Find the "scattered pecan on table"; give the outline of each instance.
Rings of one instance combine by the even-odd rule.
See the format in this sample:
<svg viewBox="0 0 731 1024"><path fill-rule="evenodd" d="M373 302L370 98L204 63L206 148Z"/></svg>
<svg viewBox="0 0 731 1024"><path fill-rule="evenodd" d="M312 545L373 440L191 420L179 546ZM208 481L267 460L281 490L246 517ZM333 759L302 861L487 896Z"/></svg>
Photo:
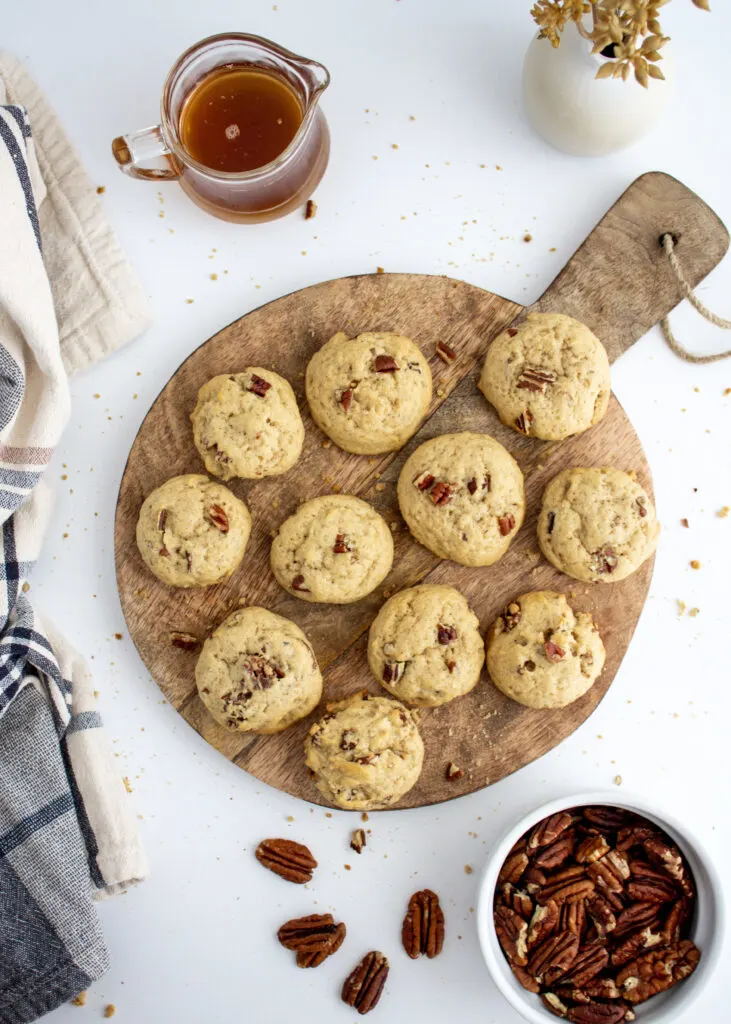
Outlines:
<svg viewBox="0 0 731 1024"><path fill-rule="evenodd" d="M262 840L255 852L256 857L263 866L288 881L298 884L302 884L311 881L314 870L317 866L317 862L306 846L290 840L279 838Z"/></svg>
<svg viewBox="0 0 731 1024"><path fill-rule="evenodd" d="M344 923L335 923L331 914L313 914L301 918L290 920L281 926L277 934L279 942L286 948L297 953L296 962L300 968L313 968L318 966L329 956L336 952L341 946L346 934L346 927Z"/></svg>
<svg viewBox="0 0 731 1024"><path fill-rule="evenodd" d="M442 951L444 940L444 915L439 903L439 898L432 890L424 889L413 894L409 900L406 914L402 927L402 944L409 957L415 959L422 954L431 959L437 956Z"/></svg>
<svg viewBox="0 0 731 1024"><path fill-rule="evenodd" d="M375 1007L380 1000L389 971L389 963L386 957L379 951L368 952L347 978L342 987L341 998L346 1004L355 1008L360 1015L366 1014Z"/></svg>

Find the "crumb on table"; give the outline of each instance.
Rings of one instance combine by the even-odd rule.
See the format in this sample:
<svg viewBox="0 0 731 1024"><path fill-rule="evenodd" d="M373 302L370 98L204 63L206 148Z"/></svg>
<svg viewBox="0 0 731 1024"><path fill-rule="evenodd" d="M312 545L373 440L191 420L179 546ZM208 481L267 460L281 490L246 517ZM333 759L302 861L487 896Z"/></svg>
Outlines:
<svg viewBox="0 0 731 1024"><path fill-rule="evenodd" d="M109 1004L105 1007L103 1017L106 1018L111 1018L116 1013L116 1008L114 1004Z"/></svg>

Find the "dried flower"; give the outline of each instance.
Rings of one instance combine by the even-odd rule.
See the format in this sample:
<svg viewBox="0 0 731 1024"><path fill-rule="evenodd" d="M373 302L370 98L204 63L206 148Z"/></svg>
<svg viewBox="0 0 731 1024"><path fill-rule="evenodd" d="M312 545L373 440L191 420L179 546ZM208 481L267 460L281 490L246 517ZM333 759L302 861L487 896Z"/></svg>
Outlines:
<svg viewBox="0 0 731 1024"><path fill-rule="evenodd" d="M639 84L647 88L650 78L662 80L664 76L657 64L663 59L660 51L670 39L663 34L658 17L659 9L669 0L536 0L530 13L540 28L540 37L548 39L553 47L559 46L561 33L569 22L575 23L579 33L592 42L592 54L601 53L606 59L597 72L596 79L620 78L626 81L632 73ZM593 28L588 32L583 25L583 18L590 10L593 16ZM698 9L710 11L708 0L691 0Z"/></svg>

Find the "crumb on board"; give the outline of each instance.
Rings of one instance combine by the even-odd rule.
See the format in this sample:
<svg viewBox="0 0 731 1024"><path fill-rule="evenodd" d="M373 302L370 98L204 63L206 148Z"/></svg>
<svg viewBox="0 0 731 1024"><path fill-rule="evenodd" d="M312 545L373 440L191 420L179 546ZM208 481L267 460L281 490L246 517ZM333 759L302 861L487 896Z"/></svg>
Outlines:
<svg viewBox="0 0 731 1024"><path fill-rule="evenodd" d="M701 568L701 564L699 560L695 559L690 561L690 567L696 570L700 569Z"/></svg>
<svg viewBox="0 0 731 1024"><path fill-rule="evenodd" d="M379 482L375 485L375 489L377 492L381 492L385 490L385 484Z"/></svg>
<svg viewBox="0 0 731 1024"><path fill-rule="evenodd" d="M363 811L361 814L361 819L364 823L365 822L369 821L369 816L367 812Z"/></svg>
<svg viewBox="0 0 731 1024"><path fill-rule="evenodd" d="M473 869L471 865L467 864L464 865L464 870L466 874L470 875L473 873Z"/></svg>
<svg viewBox="0 0 731 1024"><path fill-rule="evenodd" d="M71 1001L72 1005L81 1007L85 1005L88 994L86 990L81 990Z"/></svg>
<svg viewBox="0 0 731 1024"><path fill-rule="evenodd" d="M351 869L351 865L346 863L344 866L345 870L350 871Z"/></svg>
<svg viewBox="0 0 731 1024"><path fill-rule="evenodd" d="M376 271L377 274L381 274L385 273L384 268L380 266L377 266Z"/></svg>
<svg viewBox="0 0 731 1024"><path fill-rule="evenodd" d="M526 233L523 237L523 241L526 243L530 243L532 240L532 236L530 233L526 232Z"/></svg>
<svg viewBox="0 0 731 1024"><path fill-rule="evenodd" d="M305 220L308 220L314 218L317 212L317 205L312 199L308 199L305 208L304 216Z"/></svg>

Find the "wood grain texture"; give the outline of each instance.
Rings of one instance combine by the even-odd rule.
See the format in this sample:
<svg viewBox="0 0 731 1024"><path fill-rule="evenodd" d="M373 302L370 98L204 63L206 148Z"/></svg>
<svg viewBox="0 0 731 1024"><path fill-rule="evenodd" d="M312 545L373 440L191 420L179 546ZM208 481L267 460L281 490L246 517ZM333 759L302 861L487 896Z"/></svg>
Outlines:
<svg viewBox="0 0 731 1024"><path fill-rule="evenodd" d="M441 708L423 711L421 729L426 748L425 768L417 785L398 805L404 807L431 804L479 789L546 753L582 723L604 696L626 651L650 585L651 561L626 581L606 586L581 584L555 571L539 554L534 528L542 490L553 475L567 466L608 464L634 471L651 493L650 471L634 430L614 397L604 421L585 434L556 445L524 438L502 426L474 384L489 340L523 312L522 307L476 287L445 278L414 275L370 275L326 282L284 297L245 316L206 342L184 362L155 401L133 445L120 488L115 527L115 557L120 597L131 636L154 680L186 720L225 756L266 783L313 802L323 802L304 769L302 745L308 727L320 712L276 737L233 734L214 723L199 700L194 682L195 655L170 646L169 631L182 630L202 637L239 604L261 604L296 621L311 639L325 678L325 700L336 699L361 689L382 692L369 672L364 654L368 629L386 594L421 581L450 583L464 592L485 630L505 603L524 591L548 588L565 591L576 609L590 611L598 621L607 650L606 669L589 694L561 711L534 711L508 700L493 687L485 671L474 692ZM305 419L306 439L301 459L287 475L259 481L233 481L229 486L250 507L254 526L243 564L227 583L200 591L180 591L161 584L144 567L134 541L137 514L145 495L172 475L203 470L192 442L189 418L199 387L213 375L238 370L249 363L270 366L292 381ZM682 238L696 239L691 206L706 226L706 246L687 245L684 266L692 280L711 270L709 252L721 256L728 241L725 230L700 200L673 179L657 174L643 176L623 195L534 308L567 312L590 324L608 344L613 359L678 302L647 247L649 238L667 229L667 216L682 207ZM411 538L397 510L396 483L402 463L420 442L438 434L467 429L492 434L516 457L526 477L527 517L505 558L490 568L473 569L438 559ZM376 457L351 456L328 442L306 413L303 372L310 356L338 329L353 335L366 330L394 330L419 342L434 372L435 396L430 413L419 432L400 453ZM269 567L270 535L303 500L336 490L365 497L394 526L395 564L381 589L351 606L316 605L296 600L278 587ZM434 357L435 345L441 339L458 354L448 368ZM463 768L463 778L448 783L444 771L451 760ZM632 280L609 276L634 259Z"/></svg>

